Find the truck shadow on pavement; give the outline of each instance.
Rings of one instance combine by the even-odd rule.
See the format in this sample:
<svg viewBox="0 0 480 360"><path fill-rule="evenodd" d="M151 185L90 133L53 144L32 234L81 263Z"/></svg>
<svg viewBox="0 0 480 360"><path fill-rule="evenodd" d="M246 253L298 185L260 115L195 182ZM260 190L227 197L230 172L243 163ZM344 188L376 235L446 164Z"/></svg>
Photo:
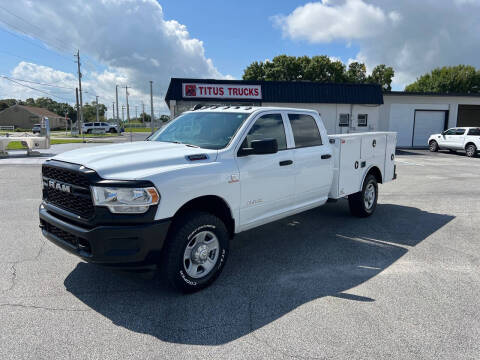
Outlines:
<svg viewBox="0 0 480 360"><path fill-rule="evenodd" d="M346 200L300 214L239 234L232 242L229 260L222 274L212 286L200 292L189 295L182 295L170 290L162 280L144 278L136 274L127 274L80 262L64 281L66 289L93 310L111 320L114 324L139 333L149 334L167 342L186 344L209 345L219 345L235 340L275 321L298 307L318 298L329 296L355 301L372 302L376 299L358 295L349 290L373 278L391 265L416 245L452 220L453 216L426 212L413 207L388 204L379 204L375 215L367 219L358 219L350 216ZM378 297L389 296L381 292Z"/></svg>

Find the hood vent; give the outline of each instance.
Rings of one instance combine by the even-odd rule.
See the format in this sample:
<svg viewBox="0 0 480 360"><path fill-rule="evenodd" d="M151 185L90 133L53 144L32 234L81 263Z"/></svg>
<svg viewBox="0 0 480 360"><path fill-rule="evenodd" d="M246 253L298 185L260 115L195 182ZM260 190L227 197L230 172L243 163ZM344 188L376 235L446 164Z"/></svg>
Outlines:
<svg viewBox="0 0 480 360"><path fill-rule="evenodd" d="M186 159L190 161L207 160L208 159L208 155L206 154L196 154L194 155L188 155L187 154Z"/></svg>

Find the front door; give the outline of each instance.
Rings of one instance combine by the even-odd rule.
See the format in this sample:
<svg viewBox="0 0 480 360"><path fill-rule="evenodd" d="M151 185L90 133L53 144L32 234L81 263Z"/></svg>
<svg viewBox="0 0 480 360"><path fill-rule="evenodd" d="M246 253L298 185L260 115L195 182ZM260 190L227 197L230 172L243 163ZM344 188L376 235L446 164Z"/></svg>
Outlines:
<svg viewBox="0 0 480 360"><path fill-rule="evenodd" d="M252 227L282 213L291 205L293 200L295 179L294 174L293 150L288 148L284 122L280 113L267 113L259 116L254 122L242 143L241 148L249 148L252 140L257 140L273 138L277 140L278 146L278 152L274 154L236 156L240 174L241 197L240 210L240 225L245 228Z"/></svg>

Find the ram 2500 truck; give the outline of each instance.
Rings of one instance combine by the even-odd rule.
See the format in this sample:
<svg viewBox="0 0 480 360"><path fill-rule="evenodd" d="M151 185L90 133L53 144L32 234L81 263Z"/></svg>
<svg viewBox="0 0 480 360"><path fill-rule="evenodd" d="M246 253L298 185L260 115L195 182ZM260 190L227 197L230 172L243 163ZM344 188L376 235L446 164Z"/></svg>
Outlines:
<svg viewBox="0 0 480 360"><path fill-rule="evenodd" d="M396 133L378 132L328 136L319 114L315 111L286 108L211 106L184 113L144 141L80 149L57 155L42 165L43 201L39 208L40 224L44 236L57 245L88 262L127 268L158 266L174 287L185 292L192 292L208 286L218 277L227 259L230 239L237 233L325 204L327 200L347 197L352 215L368 217L375 211L378 195L378 185L396 178L394 161Z"/></svg>

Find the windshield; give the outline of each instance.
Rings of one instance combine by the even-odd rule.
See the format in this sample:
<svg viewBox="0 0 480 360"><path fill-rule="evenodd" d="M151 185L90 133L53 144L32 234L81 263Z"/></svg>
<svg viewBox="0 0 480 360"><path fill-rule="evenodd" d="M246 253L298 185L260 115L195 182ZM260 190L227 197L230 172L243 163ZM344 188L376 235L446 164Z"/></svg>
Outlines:
<svg viewBox="0 0 480 360"><path fill-rule="evenodd" d="M148 139L152 141L169 142L181 143L192 145L208 149L221 149L227 146L243 122L249 115L248 113L207 112L191 112L180 116L164 128L158 131Z"/></svg>

